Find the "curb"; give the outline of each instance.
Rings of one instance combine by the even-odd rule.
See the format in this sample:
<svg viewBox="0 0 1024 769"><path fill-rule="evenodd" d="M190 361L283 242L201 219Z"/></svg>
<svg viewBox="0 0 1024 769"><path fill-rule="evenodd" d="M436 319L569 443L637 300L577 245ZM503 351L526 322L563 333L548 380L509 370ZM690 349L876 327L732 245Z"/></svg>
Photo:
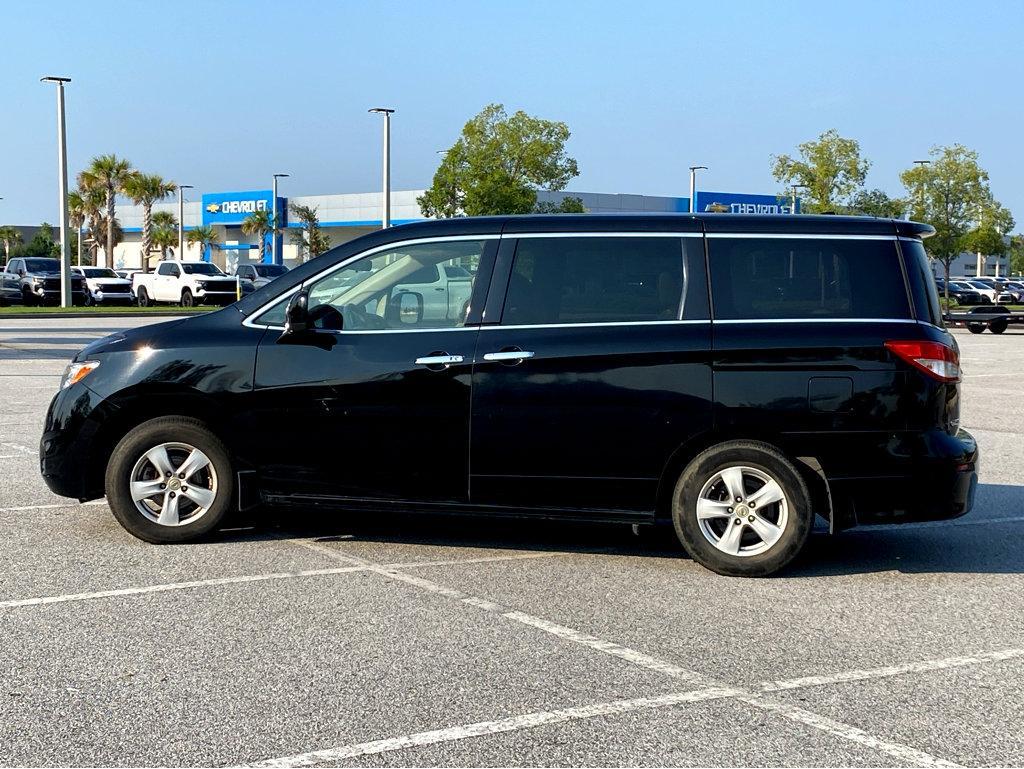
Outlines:
<svg viewBox="0 0 1024 769"><path fill-rule="evenodd" d="M153 312L119 312L115 311L105 312L78 312L56 313L52 312L46 313L5 313L0 309L0 320L34 319L45 318L57 319L70 318L124 318L128 317L147 318L185 317L200 316L213 310L182 312L167 311Z"/></svg>

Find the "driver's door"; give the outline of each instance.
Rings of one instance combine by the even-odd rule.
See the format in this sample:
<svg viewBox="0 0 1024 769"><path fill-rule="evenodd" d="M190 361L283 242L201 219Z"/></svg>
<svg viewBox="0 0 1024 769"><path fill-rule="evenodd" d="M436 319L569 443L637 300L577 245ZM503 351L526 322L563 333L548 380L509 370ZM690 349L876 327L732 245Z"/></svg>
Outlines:
<svg viewBox="0 0 1024 769"><path fill-rule="evenodd" d="M260 472L265 491L277 496L307 495L329 501L385 500L421 503L467 503L471 372L479 327L467 301L459 317L444 318L425 312L425 296L410 289L409 277L428 267L459 263L475 276L482 265L491 264L497 237L482 236L471 240L458 239L415 243L383 248L307 282L309 315L317 332L298 340L282 337L283 303L254 321L271 325L258 348L254 400L261 447ZM481 308L485 281L476 281L473 306Z"/></svg>

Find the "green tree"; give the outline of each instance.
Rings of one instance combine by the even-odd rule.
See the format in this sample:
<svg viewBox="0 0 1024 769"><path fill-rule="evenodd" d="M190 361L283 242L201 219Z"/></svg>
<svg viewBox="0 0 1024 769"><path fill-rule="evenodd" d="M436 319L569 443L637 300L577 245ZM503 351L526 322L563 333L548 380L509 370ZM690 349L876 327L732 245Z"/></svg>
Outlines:
<svg viewBox="0 0 1024 769"><path fill-rule="evenodd" d="M1024 235L1019 234L1012 237L1009 248L1009 268L1012 275L1019 276L1024 275Z"/></svg>
<svg viewBox="0 0 1024 769"><path fill-rule="evenodd" d="M152 214L152 243L160 253L162 261L175 255L173 250L178 241L177 227L178 223L177 217L169 211L158 211ZM144 257L144 261L148 258L148 254Z"/></svg>
<svg viewBox="0 0 1024 769"><path fill-rule="evenodd" d="M294 216L301 222L302 228L291 234L291 242L299 247L303 260L315 258L330 248L330 238L321 230L317 207L298 204L291 204L289 208Z"/></svg>
<svg viewBox="0 0 1024 769"><path fill-rule="evenodd" d="M215 230L211 225L197 227L189 231L186 235L186 239L189 244L198 244L202 255L217 239L217 235Z"/></svg>
<svg viewBox="0 0 1024 769"><path fill-rule="evenodd" d="M534 213L548 214L574 213L588 213L581 198L572 196L567 196L557 203L549 201L541 201L537 202L534 208Z"/></svg>
<svg viewBox="0 0 1024 769"><path fill-rule="evenodd" d="M115 199L117 194L122 192L124 183L133 173L130 162L113 154L96 156L87 168L78 175L78 187L84 191L103 191L105 198L104 220L106 225L106 243L105 247L106 261L113 263L113 249L115 245L114 230L116 220Z"/></svg>
<svg viewBox="0 0 1024 769"><path fill-rule="evenodd" d="M842 212L851 199L863 185L871 162L861 157L859 143L855 140L841 137L836 129L828 129L816 139L798 145L798 159L787 155L773 156L772 173L775 180L788 185L799 184L806 187L801 197L802 211L806 213Z"/></svg>
<svg viewBox="0 0 1024 769"><path fill-rule="evenodd" d="M859 215L896 219L902 217L905 213L908 205L906 200L899 198L891 198L883 191L879 189L863 190L858 192L851 198L849 206L849 213Z"/></svg>
<svg viewBox="0 0 1024 769"><path fill-rule="evenodd" d="M1013 217L1007 209L993 201L992 205L981 212L975 225L964 236L961 243L963 250L978 254L982 256L1002 256L1007 252L1009 245L1007 235L1014 223Z"/></svg>
<svg viewBox="0 0 1024 769"><path fill-rule="evenodd" d="M924 242L929 255L943 264L948 289L948 282L951 262L963 251L975 245L990 245L984 241L996 230L1005 235L1012 227L1013 221L1008 212L996 202L990 190L988 173L979 166L977 153L959 144L946 147L934 147L930 152L933 161L927 165L917 165L902 172L900 178L910 197L912 218L932 225L937 233Z"/></svg>
<svg viewBox="0 0 1024 769"><path fill-rule="evenodd" d="M127 176L122 187L124 194L131 199L134 204L143 206L143 220L141 250L143 272L148 272L148 256L152 248L153 216L152 207L155 202L162 200L171 195L176 189L175 183L165 180L159 175L134 172Z"/></svg>
<svg viewBox="0 0 1024 769"><path fill-rule="evenodd" d="M259 261L263 263L266 249L266 236L276 231L273 220L273 215L269 212L264 210L254 212L244 219L241 225L242 232L248 236L254 236L258 238L259 254Z"/></svg>
<svg viewBox="0 0 1024 769"><path fill-rule="evenodd" d="M502 104L491 104L466 123L458 140L446 153L434 176L432 186L417 200L425 215L436 217L470 216L529 213L535 209L537 189L560 190L579 173L576 161L565 153L565 144L571 134L565 123L533 117L519 110L509 117Z"/></svg>
<svg viewBox="0 0 1024 769"><path fill-rule="evenodd" d="M5 261L9 261L11 257L11 250L19 245L23 242L23 238L19 230L12 226L7 225L0 228L0 241L3 245L5 254Z"/></svg>

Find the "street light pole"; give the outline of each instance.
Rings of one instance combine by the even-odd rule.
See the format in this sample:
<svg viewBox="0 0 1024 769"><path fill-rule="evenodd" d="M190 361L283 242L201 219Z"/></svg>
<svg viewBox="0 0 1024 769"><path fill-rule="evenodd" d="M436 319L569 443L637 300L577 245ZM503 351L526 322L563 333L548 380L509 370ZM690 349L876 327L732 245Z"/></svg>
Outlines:
<svg viewBox="0 0 1024 769"><path fill-rule="evenodd" d="M923 178L919 192L919 205L923 214L925 203L925 191L926 183ZM914 164L922 168L931 164L931 160L914 160Z"/></svg>
<svg viewBox="0 0 1024 769"><path fill-rule="evenodd" d="M178 259L184 259L184 227L183 190L193 188L193 185L181 185L177 185L178 199Z"/></svg>
<svg viewBox="0 0 1024 769"><path fill-rule="evenodd" d="M690 194L689 209L690 213L694 213L696 204L695 202L696 188L696 172L699 170L708 170L708 167L704 166L689 166L690 174Z"/></svg>
<svg viewBox="0 0 1024 769"><path fill-rule="evenodd" d="M272 224L273 228L271 233L272 239L271 260L273 264L280 264L284 261L280 257L277 244L278 238L278 179L289 177L289 174L281 173L274 173L272 183Z"/></svg>
<svg viewBox="0 0 1024 769"><path fill-rule="evenodd" d="M797 189L807 189L809 185L803 184L791 184L791 214L797 214Z"/></svg>
<svg viewBox="0 0 1024 769"><path fill-rule="evenodd" d="M396 111L391 108L378 107L367 110L372 113L379 113L384 115L383 136L383 176L382 191L383 195L382 210L382 229L390 228L391 211L390 188L390 115Z"/></svg>
<svg viewBox="0 0 1024 769"><path fill-rule="evenodd" d="M40 82L51 82L57 84L58 168L60 248L61 252L61 306L66 308L72 306L70 254L68 248L68 190L67 167L66 130L64 92L64 84L71 82L71 78L52 76L42 77Z"/></svg>

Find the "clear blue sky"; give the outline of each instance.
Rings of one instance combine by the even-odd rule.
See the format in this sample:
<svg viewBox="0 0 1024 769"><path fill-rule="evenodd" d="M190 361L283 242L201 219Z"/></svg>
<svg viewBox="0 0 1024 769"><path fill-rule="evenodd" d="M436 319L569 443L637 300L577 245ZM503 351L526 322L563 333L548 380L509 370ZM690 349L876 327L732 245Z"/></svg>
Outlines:
<svg viewBox="0 0 1024 769"><path fill-rule="evenodd" d="M570 150L582 171L569 190L687 195L687 165L708 165L701 185L718 191L777 191L769 172L770 158L833 126L858 141L873 164L867 184L899 195L898 173L934 145L959 142L979 151L997 197L1010 208L1024 231L1024 111L1023 2L807 2L716 0L705 2L266 2L156 2L115 4L96 1L5 4L0 63L2 173L0 177L0 223L56 221L54 87L37 82L45 74L68 75L69 165L75 174L94 154L116 152L143 169L209 191L267 188L273 171L292 173L281 189L285 195L375 190L379 185L380 124L366 109L379 104L398 108L393 123L393 182L395 189L427 187L438 159L434 151L451 146L465 120L490 101L570 124Z"/></svg>

